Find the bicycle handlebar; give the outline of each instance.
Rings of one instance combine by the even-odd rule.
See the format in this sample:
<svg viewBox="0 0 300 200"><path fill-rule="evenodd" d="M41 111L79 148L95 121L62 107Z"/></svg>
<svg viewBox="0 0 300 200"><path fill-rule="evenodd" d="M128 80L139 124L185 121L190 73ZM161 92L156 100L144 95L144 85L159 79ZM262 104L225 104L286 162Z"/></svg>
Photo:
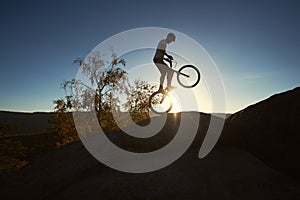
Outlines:
<svg viewBox="0 0 300 200"><path fill-rule="evenodd" d="M172 67L176 68L177 64L177 62L173 59L171 59L167 58L166 61L169 62L171 68L174 68ZM174 64L174 65L173 66L173 64Z"/></svg>

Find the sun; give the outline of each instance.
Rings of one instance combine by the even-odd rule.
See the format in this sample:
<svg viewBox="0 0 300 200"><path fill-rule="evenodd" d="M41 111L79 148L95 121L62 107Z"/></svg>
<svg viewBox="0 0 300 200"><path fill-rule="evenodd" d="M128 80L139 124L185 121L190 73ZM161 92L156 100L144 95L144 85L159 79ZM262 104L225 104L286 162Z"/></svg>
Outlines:
<svg viewBox="0 0 300 200"><path fill-rule="evenodd" d="M181 105L180 100L177 95L173 93L169 93L171 104L172 102L172 110L171 108L170 113L175 113L182 112L182 108Z"/></svg>

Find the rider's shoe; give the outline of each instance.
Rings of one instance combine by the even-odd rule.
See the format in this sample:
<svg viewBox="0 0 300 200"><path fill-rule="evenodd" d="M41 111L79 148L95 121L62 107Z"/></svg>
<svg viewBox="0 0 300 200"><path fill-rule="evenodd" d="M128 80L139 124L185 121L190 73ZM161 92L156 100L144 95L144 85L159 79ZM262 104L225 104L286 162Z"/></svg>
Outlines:
<svg viewBox="0 0 300 200"><path fill-rule="evenodd" d="M168 86L167 85L166 90L169 91L176 89L176 87L172 86Z"/></svg>

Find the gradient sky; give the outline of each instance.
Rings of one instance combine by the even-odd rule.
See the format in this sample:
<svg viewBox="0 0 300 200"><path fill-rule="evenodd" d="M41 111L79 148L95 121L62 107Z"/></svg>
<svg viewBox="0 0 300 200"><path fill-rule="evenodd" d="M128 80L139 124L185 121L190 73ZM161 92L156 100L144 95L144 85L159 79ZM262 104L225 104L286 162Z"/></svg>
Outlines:
<svg viewBox="0 0 300 200"><path fill-rule="evenodd" d="M264 99L275 93L284 91L300 85L300 38L300 3L296 1L200 1L75 1L2 1L0 16L1 29L0 34L0 64L1 68L0 81L0 110L21 111L53 111L53 100L64 96L64 92L60 87L60 82L74 78L78 67L71 62L78 57L83 57L100 42L115 34L129 29L148 26L170 28L184 33L199 42L208 52L214 60L222 75L226 91L227 101L227 112L235 112L249 105Z"/></svg>

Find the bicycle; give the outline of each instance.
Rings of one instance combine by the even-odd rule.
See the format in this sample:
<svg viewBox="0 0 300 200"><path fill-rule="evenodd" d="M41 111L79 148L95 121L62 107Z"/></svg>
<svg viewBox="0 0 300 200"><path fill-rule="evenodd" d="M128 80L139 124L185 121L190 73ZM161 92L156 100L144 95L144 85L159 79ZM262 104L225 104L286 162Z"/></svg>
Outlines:
<svg viewBox="0 0 300 200"><path fill-rule="evenodd" d="M175 68L174 66L175 69L177 64L174 60L168 59L167 61L169 62L170 66L170 70L175 71L173 72L177 74L177 80L180 85L185 88L190 88L194 87L199 83L200 79L200 73L198 69L195 66L191 65L185 65L181 67L178 71L174 69L172 69L173 65L174 62L175 64ZM161 91L157 91L152 94L149 99L149 106L152 111L158 114L168 113L172 108L172 103L171 98L167 89L165 89Z"/></svg>

